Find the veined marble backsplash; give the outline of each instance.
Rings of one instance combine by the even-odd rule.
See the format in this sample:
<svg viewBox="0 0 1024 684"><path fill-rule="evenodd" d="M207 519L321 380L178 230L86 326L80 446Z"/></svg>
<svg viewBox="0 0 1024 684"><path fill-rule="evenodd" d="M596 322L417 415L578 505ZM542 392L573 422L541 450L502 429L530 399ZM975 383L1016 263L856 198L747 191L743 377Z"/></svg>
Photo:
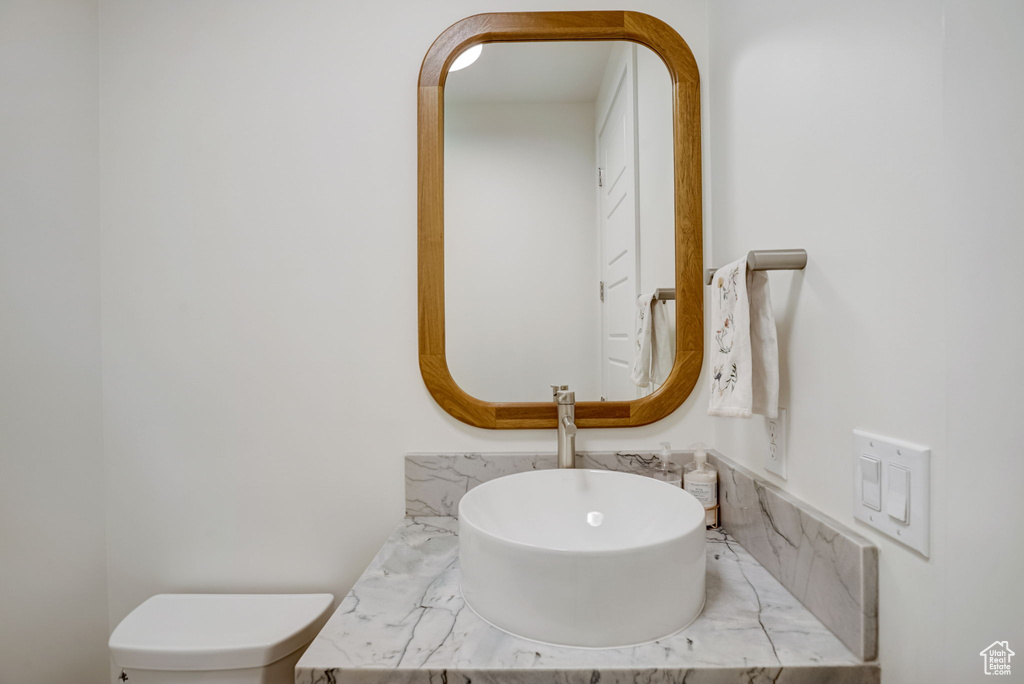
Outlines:
<svg viewBox="0 0 1024 684"><path fill-rule="evenodd" d="M431 453L413 454L406 455L405 477L406 481L406 515L410 517L421 516L457 516L460 498L472 488L486 481L507 475L533 470L552 469L556 467L556 454L518 453ZM658 460L657 456L649 453L603 452L577 452L576 467L641 473ZM692 461L692 452L675 452L672 459L678 462Z"/></svg>
<svg viewBox="0 0 1024 684"><path fill-rule="evenodd" d="M722 527L817 617L857 656L868 661L877 657L878 550L870 541L714 451L709 451L709 459L719 471L719 498ZM555 453L419 453L406 456L406 516L457 516L460 499L469 489L494 478L525 471L555 468ZM651 452L578 452L576 467L642 472L658 460ZM673 452L673 460L684 464L692 460L692 452Z"/></svg>
<svg viewBox="0 0 1024 684"><path fill-rule="evenodd" d="M733 537L857 655L866 660L877 658L878 606L878 549L867 539L719 454L714 454L714 463L719 472L719 500L723 524Z"/></svg>

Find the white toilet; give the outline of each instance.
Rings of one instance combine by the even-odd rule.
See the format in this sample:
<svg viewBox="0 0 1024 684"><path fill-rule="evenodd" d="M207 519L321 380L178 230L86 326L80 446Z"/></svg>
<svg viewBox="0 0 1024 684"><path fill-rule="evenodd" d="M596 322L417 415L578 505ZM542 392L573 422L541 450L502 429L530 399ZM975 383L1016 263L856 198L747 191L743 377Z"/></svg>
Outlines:
<svg viewBox="0 0 1024 684"><path fill-rule="evenodd" d="M109 645L114 661L121 670L119 680L134 684L293 684L295 663L329 618L334 598L331 594L294 594L290 595L160 594L150 598L125 617L110 636Z"/></svg>

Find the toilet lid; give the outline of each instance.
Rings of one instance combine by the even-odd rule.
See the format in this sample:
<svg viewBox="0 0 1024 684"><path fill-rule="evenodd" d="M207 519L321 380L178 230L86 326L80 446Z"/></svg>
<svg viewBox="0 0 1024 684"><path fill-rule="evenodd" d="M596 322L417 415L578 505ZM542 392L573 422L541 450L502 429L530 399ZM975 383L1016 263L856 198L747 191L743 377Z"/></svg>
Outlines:
<svg viewBox="0 0 1024 684"><path fill-rule="evenodd" d="M330 594L229 595L221 594L160 594L150 598L125 617L110 636L109 646L117 666L137 669L191 671L239 669L268 665L292 653L310 642L327 621L334 597Z"/></svg>

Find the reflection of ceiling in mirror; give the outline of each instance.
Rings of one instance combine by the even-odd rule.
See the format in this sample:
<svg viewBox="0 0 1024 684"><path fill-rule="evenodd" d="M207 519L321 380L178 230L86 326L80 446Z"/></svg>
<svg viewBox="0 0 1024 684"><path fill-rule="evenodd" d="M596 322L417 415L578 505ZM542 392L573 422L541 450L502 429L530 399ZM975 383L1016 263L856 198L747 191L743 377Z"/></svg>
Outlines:
<svg viewBox="0 0 1024 684"><path fill-rule="evenodd" d="M574 41L567 42L486 43L479 59L467 68L448 74L445 86L445 101L450 103L551 102L595 102L614 41Z"/></svg>

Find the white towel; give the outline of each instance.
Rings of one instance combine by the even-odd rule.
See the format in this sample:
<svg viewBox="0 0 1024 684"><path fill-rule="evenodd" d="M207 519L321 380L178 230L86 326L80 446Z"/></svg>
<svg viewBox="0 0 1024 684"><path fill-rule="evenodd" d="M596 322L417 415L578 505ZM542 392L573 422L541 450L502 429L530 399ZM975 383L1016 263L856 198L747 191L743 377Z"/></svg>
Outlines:
<svg viewBox="0 0 1024 684"><path fill-rule="evenodd" d="M754 412L771 418L777 418L779 377L776 329L770 297L767 274L761 271L748 271L745 259L740 259L716 271L712 284L712 298L711 393L708 415L749 418Z"/></svg>
<svg viewBox="0 0 1024 684"><path fill-rule="evenodd" d="M630 377L637 387L647 387L651 381L660 385L667 379L673 365L675 348L674 331L669 323L666 303L655 300L654 292L637 297L635 355Z"/></svg>

